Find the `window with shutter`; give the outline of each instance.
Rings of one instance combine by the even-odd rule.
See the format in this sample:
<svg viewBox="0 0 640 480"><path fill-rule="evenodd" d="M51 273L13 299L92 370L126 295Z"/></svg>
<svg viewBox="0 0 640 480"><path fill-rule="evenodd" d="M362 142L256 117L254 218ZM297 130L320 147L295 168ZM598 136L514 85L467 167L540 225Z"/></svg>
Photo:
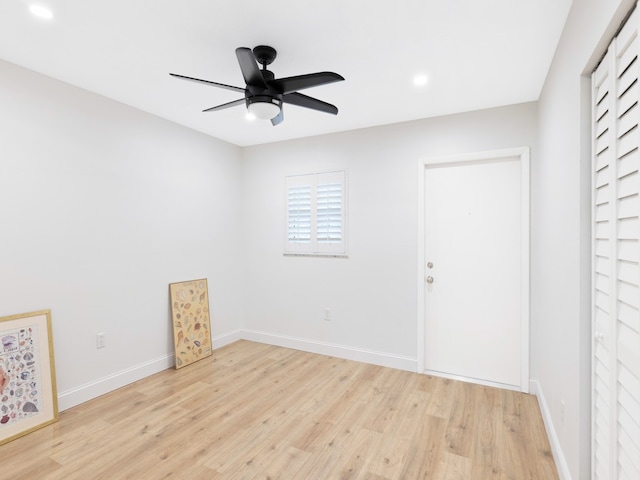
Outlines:
<svg viewBox="0 0 640 480"><path fill-rule="evenodd" d="M286 211L285 254L316 255L346 255L346 175L345 171L307 174L286 177Z"/></svg>

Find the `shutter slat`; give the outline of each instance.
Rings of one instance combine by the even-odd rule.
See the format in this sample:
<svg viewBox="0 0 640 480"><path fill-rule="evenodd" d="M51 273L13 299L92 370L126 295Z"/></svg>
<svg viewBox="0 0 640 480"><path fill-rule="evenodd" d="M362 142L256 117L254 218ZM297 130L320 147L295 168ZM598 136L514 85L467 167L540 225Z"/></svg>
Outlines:
<svg viewBox="0 0 640 480"><path fill-rule="evenodd" d="M595 229L595 238L607 238L607 233L609 229L609 222L607 222L601 221L596 224Z"/></svg>
<svg viewBox="0 0 640 480"><path fill-rule="evenodd" d="M629 64L627 63L624 71L621 76L618 77L617 96L620 97L630 88L633 83L637 81L638 77L638 65L637 56L635 56L629 60L632 62ZM621 63L621 68L623 65Z"/></svg>
<svg viewBox="0 0 640 480"><path fill-rule="evenodd" d="M637 286L640 279L640 269L638 268L638 264L634 262L620 261L618 264L618 279L630 284Z"/></svg>
<svg viewBox="0 0 640 480"><path fill-rule="evenodd" d="M635 149L623 157L618 160L618 179L623 177L639 170L640 164L640 153L638 149Z"/></svg>
<svg viewBox="0 0 640 480"><path fill-rule="evenodd" d="M638 287L634 285L622 281L618 281L617 289L618 293L617 298L621 301L631 306L636 308L640 308L639 294Z"/></svg>
<svg viewBox="0 0 640 480"><path fill-rule="evenodd" d="M609 199L609 188L608 184L606 184L596 188L595 199L594 198L595 205L599 205L603 204L608 203Z"/></svg>
<svg viewBox="0 0 640 480"><path fill-rule="evenodd" d="M596 104L600 104L607 100L608 92L609 94L608 84L604 85L604 83L602 86L596 89L596 97L595 95Z"/></svg>
<svg viewBox="0 0 640 480"><path fill-rule="evenodd" d="M610 274L610 262L608 258L604 257L596 257L595 262L595 271L597 274L601 274L607 276L611 275Z"/></svg>
<svg viewBox="0 0 640 480"><path fill-rule="evenodd" d="M627 304L621 303L618 308L618 320L623 324L628 326L628 327L636 332L640 332L640 311L632 306Z"/></svg>
<svg viewBox="0 0 640 480"><path fill-rule="evenodd" d="M609 216L610 205L607 203L595 207L595 221L597 222L601 222L606 220Z"/></svg>
<svg viewBox="0 0 640 480"><path fill-rule="evenodd" d="M611 143L611 138L610 129L606 128L601 132L599 136L596 137L595 150L596 154L599 154L609 147Z"/></svg>
<svg viewBox="0 0 640 480"><path fill-rule="evenodd" d="M638 82L635 82L629 89L625 91L623 95L619 98L617 102L617 106L618 116L622 115L629 111L638 101L638 93L639 87Z"/></svg>
<svg viewBox="0 0 640 480"><path fill-rule="evenodd" d="M610 248L608 239L596 239L595 244L595 255L598 256L607 256L609 252Z"/></svg>
<svg viewBox="0 0 640 480"><path fill-rule="evenodd" d="M595 187L598 188L602 187L609 184L610 170L611 170L609 166L606 166L606 167L596 173L595 174Z"/></svg>
<svg viewBox="0 0 640 480"><path fill-rule="evenodd" d="M622 198L618 202L618 210L617 215L618 219L637 217L640 215L640 195L636 193Z"/></svg>
<svg viewBox="0 0 640 480"><path fill-rule="evenodd" d="M620 137L634 128L638 126L638 109L640 108L637 103L632 106L630 110L628 111L618 119L618 123L616 131L618 137Z"/></svg>
<svg viewBox="0 0 640 480"><path fill-rule="evenodd" d="M618 143L618 157L620 158L624 156L637 149L639 144L639 128L634 128L623 135L619 138Z"/></svg>
<svg viewBox="0 0 640 480"><path fill-rule="evenodd" d="M637 239L629 239L625 240L618 240L618 246L617 259L624 260L638 263L640 260L640 252L639 243Z"/></svg>
<svg viewBox="0 0 640 480"><path fill-rule="evenodd" d="M605 150L596 153L596 169L595 167L596 172L600 171L607 166L610 165L613 157L612 150L607 147Z"/></svg>
<svg viewBox="0 0 640 480"><path fill-rule="evenodd" d="M638 193L638 183L639 177L638 172L634 172L618 180L618 189L617 198L621 198L632 195Z"/></svg>
<svg viewBox="0 0 640 480"><path fill-rule="evenodd" d="M616 39L617 56L628 59L634 56L634 49L636 53L638 48L632 49L632 45L637 37L637 28L635 24L637 17L634 13L627 22L626 26L618 32ZM615 70L617 76L620 74L624 67ZM624 65L624 61L618 63Z"/></svg>
<svg viewBox="0 0 640 480"><path fill-rule="evenodd" d="M595 118L598 124L608 124L609 121L608 114L610 110L609 106L609 102L603 101L596 105L595 110Z"/></svg>
<svg viewBox="0 0 640 480"><path fill-rule="evenodd" d="M609 296L604 293L604 292L596 290L595 295L595 306L604 312L608 313L609 309Z"/></svg>

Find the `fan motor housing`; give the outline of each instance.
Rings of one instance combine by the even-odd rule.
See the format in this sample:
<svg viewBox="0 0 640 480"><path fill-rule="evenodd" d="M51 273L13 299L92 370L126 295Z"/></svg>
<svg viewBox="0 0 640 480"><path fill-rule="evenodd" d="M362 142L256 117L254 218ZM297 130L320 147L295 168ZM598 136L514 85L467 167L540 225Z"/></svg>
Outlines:
<svg viewBox="0 0 640 480"><path fill-rule="evenodd" d="M282 100L276 97L265 95L255 95L246 98L246 103L247 107L253 103L271 103L279 107L282 105Z"/></svg>

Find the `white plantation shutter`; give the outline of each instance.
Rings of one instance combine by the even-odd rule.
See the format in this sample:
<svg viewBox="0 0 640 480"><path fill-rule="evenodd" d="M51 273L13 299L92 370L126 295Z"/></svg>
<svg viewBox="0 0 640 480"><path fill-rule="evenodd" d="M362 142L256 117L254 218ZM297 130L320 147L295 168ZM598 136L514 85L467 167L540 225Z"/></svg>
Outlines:
<svg viewBox="0 0 640 480"><path fill-rule="evenodd" d="M593 282L592 411L592 479L640 479L640 173L640 141L639 70L638 13L634 12L613 42L592 77L593 121L593 201L592 274Z"/></svg>
<svg viewBox="0 0 640 480"><path fill-rule="evenodd" d="M287 189L288 211L287 228L288 242L293 243L307 244L311 242L311 196L312 190L310 185L294 185Z"/></svg>
<svg viewBox="0 0 640 480"><path fill-rule="evenodd" d="M346 255L346 175L344 171L291 176L286 178L286 200L287 204L285 242L285 253L294 254L329 255Z"/></svg>
<svg viewBox="0 0 640 480"><path fill-rule="evenodd" d="M318 183L316 191L317 193L317 227L316 238L319 243L330 244L341 244L343 235L342 228L343 202L343 197L342 193L343 185L339 182L334 182L330 183Z"/></svg>

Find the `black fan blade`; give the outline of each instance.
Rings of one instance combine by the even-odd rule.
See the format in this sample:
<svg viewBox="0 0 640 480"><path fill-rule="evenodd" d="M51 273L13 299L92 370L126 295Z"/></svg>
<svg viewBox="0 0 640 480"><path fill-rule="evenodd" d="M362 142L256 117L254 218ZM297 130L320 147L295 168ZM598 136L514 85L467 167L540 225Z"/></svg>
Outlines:
<svg viewBox="0 0 640 480"><path fill-rule="evenodd" d="M273 126L276 126L282 123L283 119L284 119L283 114L283 110L282 106L281 106L279 114L275 117L271 119L271 122Z"/></svg>
<svg viewBox="0 0 640 480"><path fill-rule="evenodd" d="M243 88L237 87L220 83L215 82L196 78L180 75L178 74L170 73L170 75L179 78L192 81L199 83L203 83L223 88L235 91L243 92L246 90Z"/></svg>
<svg viewBox="0 0 640 480"><path fill-rule="evenodd" d="M236 49L236 54L245 82L248 86L253 86L263 88L268 88L261 73L253 53L251 49L244 47L240 47Z"/></svg>
<svg viewBox="0 0 640 480"><path fill-rule="evenodd" d="M246 102L244 98L216 106L203 110L203 112L215 111L224 109L243 104L247 103Z"/></svg>
<svg viewBox="0 0 640 480"><path fill-rule="evenodd" d="M341 75L331 72L320 72L316 73L282 78L269 81L269 85L277 89L279 93L285 94L294 92L300 90L317 86L336 82L345 80Z"/></svg>
<svg viewBox="0 0 640 480"><path fill-rule="evenodd" d="M295 92L296 93L284 94L282 101L285 103L291 104L335 115L338 113L338 108L333 105L303 94Z"/></svg>

